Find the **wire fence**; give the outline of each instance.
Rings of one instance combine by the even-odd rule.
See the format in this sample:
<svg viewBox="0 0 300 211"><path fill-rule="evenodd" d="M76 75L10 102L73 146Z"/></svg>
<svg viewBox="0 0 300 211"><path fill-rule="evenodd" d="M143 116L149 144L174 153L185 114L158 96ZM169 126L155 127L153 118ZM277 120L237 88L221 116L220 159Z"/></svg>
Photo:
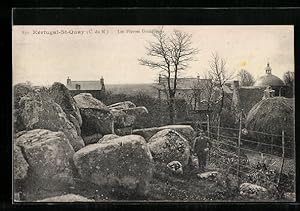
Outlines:
<svg viewBox="0 0 300 211"><path fill-rule="evenodd" d="M283 129L280 134L275 134L257 131L242 129L242 117L240 114L239 124L239 128L234 128L215 126L207 123L207 136L211 142L211 149L209 155L209 162L217 165L221 168L237 175L239 186L241 182L253 182L257 184L268 184L278 188L282 182L284 164L287 158L294 158L294 137L286 135ZM273 170L268 170L265 161L266 157L276 160L272 165L280 160L281 165ZM254 157L258 158L258 162L254 163L250 163L247 155L254 155ZM249 133L262 136L264 138L258 139L251 139L248 135Z"/></svg>

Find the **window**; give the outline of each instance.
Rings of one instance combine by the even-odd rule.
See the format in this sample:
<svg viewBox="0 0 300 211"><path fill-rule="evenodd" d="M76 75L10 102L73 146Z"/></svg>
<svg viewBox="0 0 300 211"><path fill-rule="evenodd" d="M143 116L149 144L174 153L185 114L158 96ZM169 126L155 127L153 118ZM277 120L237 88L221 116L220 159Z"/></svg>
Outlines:
<svg viewBox="0 0 300 211"><path fill-rule="evenodd" d="M75 86L76 90L80 90L81 88L79 84L76 84Z"/></svg>

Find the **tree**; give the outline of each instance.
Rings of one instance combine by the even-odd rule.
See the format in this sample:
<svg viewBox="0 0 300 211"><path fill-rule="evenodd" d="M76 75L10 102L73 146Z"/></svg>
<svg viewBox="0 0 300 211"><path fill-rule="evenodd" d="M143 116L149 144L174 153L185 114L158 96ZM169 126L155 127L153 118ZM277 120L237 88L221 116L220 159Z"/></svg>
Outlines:
<svg viewBox="0 0 300 211"><path fill-rule="evenodd" d="M255 81L255 80L251 73L245 70L246 69L241 69L237 75L238 78L240 82L241 87L242 86L250 86L254 85Z"/></svg>
<svg viewBox="0 0 300 211"><path fill-rule="evenodd" d="M213 53L210 61L209 62L209 70L208 72L209 74L212 79L214 85L219 89L221 93L219 99L219 108L217 112L218 118L218 124L220 124L220 120L222 109L223 111L224 104L224 100L225 94L224 87L225 83L231 79L233 75L233 73L230 74L227 70L226 67L226 62L224 58L220 58L218 54L219 53Z"/></svg>
<svg viewBox="0 0 300 211"><path fill-rule="evenodd" d="M293 87L294 85L294 72L290 71L288 71L284 73L283 78L285 85L290 86L288 87Z"/></svg>
<svg viewBox="0 0 300 211"><path fill-rule="evenodd" d="M198 53L197 49L192 47L191 34L186 33L175 29L171 35L167 35L167 33L162 28L159 30L153 31L152 35L156 41L148 42L148 47L146 47L147 55L151 59L142 58L138 59L139 64L146 66L152 69L160 70L161 76L167 80L167 86L166 88L168 96L169 114L170 122L174 124L176 111L175 110L175 99L177 88L177 84L178 74L183 71L187 69L190 61L194 60L193 56Z"/></svg>

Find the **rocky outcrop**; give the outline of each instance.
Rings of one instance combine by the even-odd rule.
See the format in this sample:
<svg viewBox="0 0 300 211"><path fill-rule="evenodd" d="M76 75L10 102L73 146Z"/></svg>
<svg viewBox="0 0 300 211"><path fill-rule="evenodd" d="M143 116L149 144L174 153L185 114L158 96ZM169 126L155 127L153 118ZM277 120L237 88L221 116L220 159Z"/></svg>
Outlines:
<svg viewBox="0 0 300 211"><path fill-rule="evenodd" d="M180 162L184 167L188 164L188 160L190 155L190 148L189 143L185 138L175 131L170 129L166 129L160 131L150 138L148 145L154 160L160 162L168 164L170 162L175 160Z"/></svg>
<svg viewBox="0 0 300 211"><path fill-rule="evenodd" d="M193 142L195 137L195 133L193 128L191 126L187 125L165 125L167 126L149 128L139 129L137 129L133 130L133 134L135 134L140 135L144 137L146 141L149 141L150 138L159 131L166 129L169 129L174 130L180 134L189 141L191 147L192 145L193 147Z"/></svg>
<svg viewBox="0 0 300 211"><path fill-rule="evenodd" d="M108 187L117 191L118 190L122 192L145 194L148 190L148 184L152 177L153 168L152 157L144 139L140 136L134 135L130 135L117 138L105 143L89 145L75 153L73 158L75 164L82 179L95 184Z"/></svg>
<svg viewBox="0 0 300 211"><path fill-rule="evenodd" d="M37 91L27 94L26 96L22 97L19 103L19 107L18 114L19 118L18 121L21 121L26 130L39 129L47 129L53 131L62 131L66 136L70 142L75 151L76 151L83 147L84 145L82 138L79 136L75 127L68 119L65 113L60 106L56 103L45 93Z"/></svg>
<svg viewBox="0 0 300 211"><path fill-rule="evenodd" d="M167 125L165 126L159 127L159 130L170 129L175 131L182 135L185 139L189 141L191 148L193 145L193 144L195 137L195 132L193 128L189 125Z"/></svg>
<svg viewBox="0 0 300 211"><path fill-rule="evenodd" d="M28 94L26 96L22 97L19 103L20 108L18 111L19 121L21 121L25 128L25 130L42 129L47 129L53 131L62 131L67 137L75 151L76 151L83 147L84 145L82 138L79 136L75 127L68 119L65 113L60 106L51 99L47 94L49 92L40 92L36 91Z"/></svg>
<svg viewBox="0 0 300 211"><path fill-rule="evenodd" d="M23 179L27 177L28 168L29 166L23 155L20 147L15 144L13 146L13 168L14 178L15 180L19 180Z"/></svg>
<svg viewBox="0 0 300 211"><path fill-rule="evenodd" d="M99 109L109 110L107 106L103 103L92 96L92 94L88 93L81 93L75 96L74 95L74 100L75 100L77 105L79 108L80 109L88 108Z"/></svg>
<svg viewBox="0 0 300 211"><path fill-rule="evenodd" d="M132 106L123 106L109 107L112 114L113 114L114 118L115 128L124 128L133 126L134 123L138 117L148 113L148 111L145 107L141 106L137 107L131 107L135 104L129 104ZM131 101L126 101L126 102L130 102ZM121 104L121 105L123 104L119 103L117 104ZM124 103L126 103L125 102L121 102Z"/></svg>
<svg viewBox="0 0 300 211"><path fill-rule="evenodd" d="M108 108L117 110L121 110L125 109L134 108L136 107L136 105L130 101L123 101L125 102L120 102L113 104L109 105Z"/></svg>
<svg viewBox="0 0 300 211"><path fill-rule="evenodd" d="M120 136L113 134L108 134L104 136L97 142L100 143L108 143L109 141L120 137Z"/></svg>
<svg viewBox="0 0 300 211"><path fill-rule="evenodd" d="M75 101L71 95L68 89L63 84L56 82L49 89L49 93L52 99L59 105L60 105L63 110L66 114L69 120L75 127L79 136L81 135L81 131L80 128L82 124L82 120L79 109Z"/></svg>
<svg viewBox="0 0 300 211"><path fill-rule="evenodd" d="M29 165L29 170L30 174L27 176L29 177L27 185L29 189L33 188L52 189L60 188L63 186L68 185L73 183L72 158L74 154L74 151L67 138L63 132L53 132L48 130L40 129L36 129L27 132L20 136L15 140L16 145L20 147L25 158ZM14 167L18 167L18 163L14 163Z"/></svg>
<svg viewBox="0 0 300 211"><path fill-rule="evenodd" d="M75 96L74 95L74 100L75 100L80 111L82 119L82 128L81 126L83 136L89 136L98 133L103 135L112 133L113 125L113 116L107 106L100 101L92 97L92 95L88 93L82 93Z"/></svg>
<svg viewBox="0 0 300 211"><path fill-rule="evenodd" d="M41 200L36 201L38 202L94 202L94 200L90 199L87 198L79 195L71 194L67 194L65 195L57 196L43 199Z"/></svg>
<svg viewBox="0 0 300 211"><path fill-rule="evenodd" d="M262 199L266 197L267 195L267 189L265 188L264 187L249 183L244 183L240 185L240 195L241 195L248 198L258 199Z"/></svg>
<svg viewBox="0 0 300 211"><path fill-rule="evenodd" d="M101 140L103 136L101 135L103 134L94 134L94 135L82 137L85 144L86 145L93 144L99 142L100 138Z"/></svg>
<svg viewBox="0 0 300 211"><path fill-rule="evenodd" d="M151 137L155 134L160 131L159 127L152 127L152 128L136 129L131 132L134 134L139 135L145 138L146 141L148 142Z"/></svg>

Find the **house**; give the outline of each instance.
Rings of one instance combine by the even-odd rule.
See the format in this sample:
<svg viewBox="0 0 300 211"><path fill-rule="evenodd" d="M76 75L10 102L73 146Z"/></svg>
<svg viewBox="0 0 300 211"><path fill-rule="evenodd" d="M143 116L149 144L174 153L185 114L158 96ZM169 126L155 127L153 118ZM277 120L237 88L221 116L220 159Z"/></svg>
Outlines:
<svg viewBox="0 0 300 211"><path fill-rule="evenodd" d="M204 112L208 110L208 95L208 91L207 87L211 85L213 80L209 79L201 79L199 75L198 77L184 78L177 78L177 81L175 97L177 99L184 99L187 103L189 107L189 110L194 111L202 111ZM168 99L169 96L168 91L168 79L159 75L159 79L156 88L158 92L158 98L161 99ZM170 78L170 85L172 89L174 85L174 78Z"/></svg>
<svg viewBox="0 0 300 211"><path fill-rule="evenodd" d="M69 76L67 79L66 87L70 90L71 95L74 96L80 93L90 93L96 98L101 99L105 94L105 88L104 79L102 76L99 80L91 81L72 81Z"/></svg>

